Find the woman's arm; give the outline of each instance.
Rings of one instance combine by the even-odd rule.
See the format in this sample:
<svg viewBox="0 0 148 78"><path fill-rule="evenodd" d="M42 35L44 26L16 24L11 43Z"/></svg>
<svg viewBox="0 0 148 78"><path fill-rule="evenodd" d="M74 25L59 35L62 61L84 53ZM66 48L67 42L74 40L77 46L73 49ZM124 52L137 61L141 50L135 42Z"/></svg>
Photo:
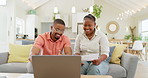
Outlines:
<svg viewBox="0 0 148 78"><path fill-rule="evenodd" d="M109 55L109 42L107 37L105 37L107 36L103 34L101 39L99 40L99 44L101 53L100 57L97 59L92 61L93 64L98 65L103 61L106 60Z"/></svg>

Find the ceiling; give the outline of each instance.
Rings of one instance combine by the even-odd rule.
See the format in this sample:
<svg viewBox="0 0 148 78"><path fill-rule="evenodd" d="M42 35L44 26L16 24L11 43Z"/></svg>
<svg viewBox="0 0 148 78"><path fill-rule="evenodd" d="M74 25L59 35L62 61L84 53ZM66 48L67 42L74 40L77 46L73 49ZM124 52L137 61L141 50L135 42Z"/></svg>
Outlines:
<svg viewBox="0 0 148 78"><path fill-rule="evenodd" d="M137 11L143 9L141 8L146 8L148 5L148 0L104 0L105 2L123 11L128 10L132 10Z"/></svg>
<svg viewBox="0 0 148 78"><path fill-rule="evenodd" d="M105 2L106 2L106 3L111 5L116 8L117 8L123 12L125 14L134 14L148 7L148 0L101 0ZM50 0L21 0L26 3L34 9L35 9L43 5L49 1L52 1Z"/></svg>
<svg viewBox="0 0 148 78"><path fill-rule="evenodd" d="M39 7L49 1L51 0L21 0L24 2L28 4L28 6L33 7L31 8L35 9Z"/></svg>
<svg viewBox="0 0 148 78"><path fill-rule="evenodd" d="M139 12L144 9L148 7L148 0L102 0L105 2L111 5L116 8L117 8L122 11L124 12L122 13L132 13L133 14Z"/></svg>

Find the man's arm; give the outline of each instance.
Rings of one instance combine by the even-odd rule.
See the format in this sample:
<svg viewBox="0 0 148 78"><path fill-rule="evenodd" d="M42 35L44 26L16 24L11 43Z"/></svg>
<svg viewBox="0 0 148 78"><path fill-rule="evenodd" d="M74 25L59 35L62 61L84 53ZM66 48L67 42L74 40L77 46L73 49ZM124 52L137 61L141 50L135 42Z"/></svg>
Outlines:
<svg viewBox="0 0 148 78"><path fill-rule="evenodd" d="M30 57L29 56L29 61L32 61L32 55L39 55L41 51L41 49L33 46L31 50Z"/></svg>
<svg viewBox="0 0 148 78"><path fill-rule="evenodd" d="M72 51L71 47L64 47L64 51L65 55L72 55Z"/></svg>

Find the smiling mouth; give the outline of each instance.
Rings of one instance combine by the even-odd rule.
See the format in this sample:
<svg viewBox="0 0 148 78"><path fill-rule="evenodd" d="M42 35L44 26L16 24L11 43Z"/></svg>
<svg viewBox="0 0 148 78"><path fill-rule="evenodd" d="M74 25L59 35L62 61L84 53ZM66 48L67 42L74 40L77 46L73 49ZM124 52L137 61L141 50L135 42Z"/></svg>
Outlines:
<svg viewBox="0 0 148 78"><path fill-rule="evenodd" d="M88 32L91 31L89 30L91 29L88 29L84 31Z"/></svg>
<svg viewBox="0 0 148 78"><path fill-rule="evenodd" d="M62 36L59 34L55 34L55 38L58 39Z"/></svg>

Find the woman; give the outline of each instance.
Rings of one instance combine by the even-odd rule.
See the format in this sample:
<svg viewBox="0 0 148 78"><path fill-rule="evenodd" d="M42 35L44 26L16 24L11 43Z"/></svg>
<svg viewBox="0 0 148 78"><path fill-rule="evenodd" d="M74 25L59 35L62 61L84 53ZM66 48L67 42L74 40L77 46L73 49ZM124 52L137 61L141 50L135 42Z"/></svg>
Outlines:
<svg viewBox="0 0 148 78"><path fill-rule="evenodd" d="M78 55L85 55L94 54L98 54L98 59L90 61L83 61L82 63L83 65L81 67L81 74L86 75L103 75L107 74L109 68L108 65L109 64L107 60L106 62L106 58L108 57L109 53L109 48L108 43L109 43L107 38L105 34L100 31L97 31L96 29L96 25L95 20L96 20L94 16L90 14L89 14L85 16L84 19L83 25L84 33L77 36L75 46L75 54Z"/></svg>

